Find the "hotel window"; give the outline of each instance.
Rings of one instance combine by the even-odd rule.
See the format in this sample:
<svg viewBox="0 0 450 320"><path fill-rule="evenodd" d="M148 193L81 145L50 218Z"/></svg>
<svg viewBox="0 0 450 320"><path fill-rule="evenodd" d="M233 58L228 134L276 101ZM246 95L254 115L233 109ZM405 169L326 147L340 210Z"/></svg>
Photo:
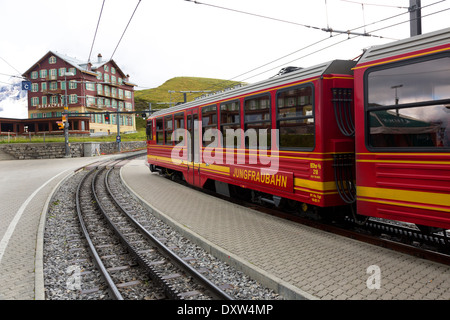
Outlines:
<svg viewBox="0 0 450 320"><path fill-rule="evenodd" d="M131 98L131 92L126 90L125 91L125 97L127 98Z"/></svg>
<svg viewBox="0 0 450 320"><path fill-rule="evenodd" d="M118 82L120 86L121 85L123 84L123 79L122 78L118 78Z"/></svg>
<svg viewBox="0 0 450 320"><path fill-rule="evenodd" d="M57 69L50 69L50 79L52 80L56 80L57 78Z"/></svg>
<svg viewBox="0 0 450 320"><path fill-rule="evenodd" d="M86 90L93 91L95 91L95 83L91 82L87 82L86 85Z"/></svg>
<svg viewBox="0 0 450 320"><path fill-rule="evenodd" d="M50 104L58 104L58 96L56 95L54 95L50 97Z"/></svg>
<svg viewBox="0 0 450 320"><path fill-rule="evenodd" d="M245 144L246 148L255 148L270 149L271 145L271 128L270 105L270 95L264 95L251 98L245 100L244 105L244 131L250 134L245 137ZM260 146L260 136L265 135L267 140ZM256 137L251 133L256 132ZM255 130L250 132L249 129Z"/></svg>
<svg viewBox="0 0 450 320"><path fill-rule="evenodd" d="M126 102L125 105L126 109L128 110L132 110L132 103Z"/></svg>
<svg viewBox="0 0 450 320"><path fill-rule="evenodd" d="M123 111L124 107L124 104L121 100L118 105L119 107L119 111Z"/></svg>
<svg viewBox="0 0 450 320"><path fill-rule="evenodd" d="M70 68L69 71L70 72L74 74L75 76L76 74L76 69L74 68Z"/></svg>
<svg viewBox="0 0 450 320"><path fill-rule="evenodd" d="M46 82L42 82L41 85L41 91L46 91L47 89L47 83Z"/></svg>
<svg viewBox="0 0 450 320"><path fill-rule="evenodd" d="M109 68L106 64L104 67L104 71L107 72L109 71Z"/></svg>
<svg viewBox="0 0 450 320"><path fill-rule="evenodd" d="M69 89L76 89L77 87L77 83L74 81L69 81Z"/></svg>
<svg viewBox="0 0 450 320"><path fill-rule="evenodd" d="M47 98L48 97L44 96L42 98L42 105L47 105Z"/></svg>
<svg viewBox="0 0 450 320"><path fill-rule="evenodd" d="M94 107L95 105L95 97L91 96L87 96L87 103L88 107Z"/></svg>
<svg viewBox="0 0 450 320"><path fill-rule="evenodd" d="M111 102L110 99L105 99L107 98L104 99L105 103L105 107L108 108L111 106Z"/></svg>
<svg viewBox="0 0 450 320"><path fill-rule="evenodd" d="M101 72L97 72L97 78L98 80L102 80L103 78L103 74Z"/></svg>
<svg viewBox="0 0 450 320"><path fill-rule="evenodd" d="M111 76L111 82L112 84L116 84L116 77L115 76Z"/></svg>
<svg viewBox="0 0 450 320"><path fill-rule="evenodd" d="M57 60L56 57L53 56L49 58L49 64L55 64Z"/></svg>
<svg viewBox="0 0 450 320"><path fill-rule="evenodd" d="M57 90L58 87L57 82L50 82L50 86L49 84L50 90Z"/></svg>
<svg viewBox="0 0 450 320"><path fill-rule="evenodd" d="M42 69L41 71L40 69L40 78L46 78L47 76L47 71L46 69Z"/></svg>
<svg viewBox="0 0 450 320"><path fill-rule="evenodd" d="M109 74L104 74L104 82L109 83L110 82L109 78Z"/></svg>
<svg viewBox="0 0 450 320"><path fill-rule="evenodd" d="M61 89L64 90L66 89L66 82L65 81L61 81L60 83L61 85Z"/></svg>
<svg viewBox="0 0 450 320"><path fill-rule="evenodd" d="M59 68L59 76L65 76L66 70L66 68Z"/></svg>
<svg viewBox="0 0 450 320"><path fill-rule="evenodd" d="M111 67L111 73L114 74L116 73L116 69L113 67Z"/></svg>
<svg viewBox="0 0 450 320"><path fill-rule="evenodd" d="M115 109L117 109L117 101L114 99L112 99L112 107Z"/></svg>
<svg viewBox="0 0 450 320"><path fill-rule="evenodd" d="M102 93L103 95L103 86L101 84L97 84L97 94L101 95Z"/></svg>
<svg viewBox="0 0 450 320"><path fill-rule="evenodd" d="M100 109L101 108L105 107L104 103L104 99L102 98L97 98L97 105Z"/></svg>
<svg viewBox="0 0 450 320"><path fill-rule="evenodd" d="M123 90L121 89L118 90L119 98L122 99L123 99Z"/></svg>
<svg viewBox="0 0 450 320"><path fill-rule="evenodd" d="M37 79L38 77L38 72L37 71L33 71L31 74L31 79Z"/></svg>
<svg viewBox="0 0 450 320"><path fill-rule="evenodd" d="M31 105L33 106L37 106L39 103L39 99L38 97L35 97L31 98Z"/></svg>
<svg viewBox="0 0 450 320"><path fill-rule="evenodd" d="M76 104L78 102L78 98L76 94L71 94L73 95L70 95L69 99L69 103L74 104Z"/></svg>
<svg viewBox="0 0 450 320"><path fill-rule="evenodd" d="M104 90L106 96L110 96L110 89L107 85L106 87L105 85Z"/></svg>
<svg viewBox="0 0 450 320"><path fill-rule="evenodd" d="M30 91L34 92L38 92L39 88L39 87L38 83L33 83L32 86L32 90Z"/></svg>

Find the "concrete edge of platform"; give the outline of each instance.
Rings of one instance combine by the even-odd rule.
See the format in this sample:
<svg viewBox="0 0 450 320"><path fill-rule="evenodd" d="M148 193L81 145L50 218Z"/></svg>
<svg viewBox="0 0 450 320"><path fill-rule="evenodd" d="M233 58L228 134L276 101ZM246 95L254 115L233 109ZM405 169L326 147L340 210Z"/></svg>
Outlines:
<svg viewBox="0 0 450 320"><path fill-rule="evenodd" d="M35 300L45 300L44 272L44 241L45 227L48 209L51 201L55 194L62 184L65 181L75 174L73 170L63 177L52 190L46 201L42 210L38 228L36 244L35 263Z"/></svg>
<svg viewBox="0 0 450 320"><path fill-rule="evenodd" d="M134 190L127 184L122 175L122 167L120 173L121 180L125 186L135 198L158 218L168 224L187 238L214 256L241 271L256 281L280 294L285 298L289 300L319 300L318 298L300 289L273 275L268 273L260 268L213 243L191 230L187 227L179 223L156 208L134 192Z"/></svg>

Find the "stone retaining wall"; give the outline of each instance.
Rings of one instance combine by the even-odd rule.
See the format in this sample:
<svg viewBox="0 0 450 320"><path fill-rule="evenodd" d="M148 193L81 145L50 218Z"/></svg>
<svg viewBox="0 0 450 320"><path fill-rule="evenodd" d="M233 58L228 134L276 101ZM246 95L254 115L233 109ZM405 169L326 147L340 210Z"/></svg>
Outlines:
<svg viewBox="0 0 450 320"><path fill-rule="evenodd" d="M10 144L0 144L0 152L5 153L17 159L46 159L63 158L65 155L65 143L12 143ZM92 142L87 142L83 143L70 143L71 157L85 157L94 156L102 154L112 154L118 152L117 143L113 142L96 143ZM146 147L146 141L136 141L132 142L121 142L121 152L141 149Z"/></svg>

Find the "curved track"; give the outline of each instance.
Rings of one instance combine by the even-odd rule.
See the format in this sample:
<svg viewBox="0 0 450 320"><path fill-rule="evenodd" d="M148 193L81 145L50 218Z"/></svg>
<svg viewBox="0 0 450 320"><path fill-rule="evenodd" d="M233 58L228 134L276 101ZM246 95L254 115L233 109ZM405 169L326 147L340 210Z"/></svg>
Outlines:
<svg viewBox="0 0 450 320"><path fill-rule="evenodd" d="M150 291L163 291L163 295L169 299L187 299L191 297L198 299L212 299L233 300L230 296L196 270L187 262L181 258L149 232L134 215L132 208L128 208L121 198L109 176L115 166L120 166L120 161L100 164L88 171L78 186L76 194L76 200L78 215L83 232L92 256L108 287L109 296L113 299L126 299L131 286L147 286ZM139 267L133 262L122 263L122 265L114 265L111 258L125 255L128 261L137 261ZM100 253L104 248L108 248L108 254ZM151 286L147 279L151 279Z"/></svg>

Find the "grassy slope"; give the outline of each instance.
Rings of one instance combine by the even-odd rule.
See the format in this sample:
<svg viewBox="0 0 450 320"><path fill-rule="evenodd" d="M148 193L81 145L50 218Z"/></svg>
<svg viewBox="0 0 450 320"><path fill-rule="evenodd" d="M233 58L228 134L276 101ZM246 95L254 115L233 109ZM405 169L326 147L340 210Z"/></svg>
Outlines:
<svg viewBox="0 0 450 320"><path fill-rule="evenodd" d="M183 93L176 92L174 93L169 93L169 91L200 91L211 90L212 92L221 90L239 84L240 82L217 79L192 77L176 77L167 81L159 87L151 89L135 91L135 108L139 111L148 109L149 102L152 103L152 110L169 107L169 104L163 105L157 103L166 102L171 102L175 104L184 101ZM187 100L191 101L196 97L203 95L205 93L187 93ZM137 118L137 127L140 128L144 126L144 122L141 118Z"/></svg>

